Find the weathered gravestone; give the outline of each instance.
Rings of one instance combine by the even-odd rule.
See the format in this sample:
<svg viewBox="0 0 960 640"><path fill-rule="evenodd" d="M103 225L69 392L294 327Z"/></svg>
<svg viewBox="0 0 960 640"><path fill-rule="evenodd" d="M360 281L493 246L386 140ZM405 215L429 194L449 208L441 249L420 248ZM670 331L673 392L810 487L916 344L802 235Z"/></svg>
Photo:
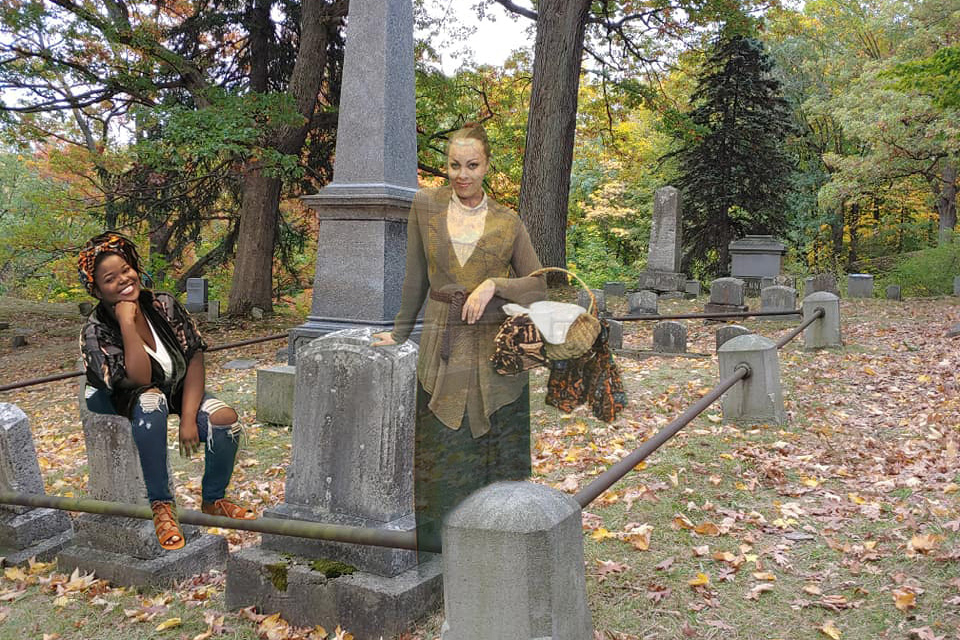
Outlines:
<svg viewBox="0 0 960 640"><path fill-rule="evenodd" d="M701 283L697 280L687 280L685 287L685 297L688 299L695 299L701 295Z"/></svg>
<svg viewBox="0 0 960 640"><path fill-rule="evenodd" d="M604 294L608 297L617 296L621 297L626 295L626 285L622 282L605 282L603 289Z"/></svg>
<svg viewBox="0 0 960 640"><path fill-rule="evenodd" d="M887 300L902 301L902 291L900 285L887 285L885 292L885 296Z"/></svg>
<svg viewBox="0 0 960 640"><path fill-rule="evenodd" d="M960 276L955 276L953 283L953 296L960 296Z"/></svg>
<svg viewBox="0 0 960 640"><path fill-rule="evenodd" d="M42 561L49 561L73 536L72 525L66 512L44 508L35 508L0 504L0 556L4 557L2 564L15 565L27 562L34 557ZM22 494L44 495L45 491L34 442L27 417L15 404L0 403L0 489Z"/></svg>
<svg viewBox="0 0 960 640"><path fill-rule="evenodd" d="M820 292L828 292L840 298L839 290L836 278L832 273L821 273L804 279L804 297L808 296L813 293Z"/></svg>
<svg viewBox="0 0 960 640"><path fill-rule="evenodd" d="M220 316L220 300L210 300L207 304L207 320L212 322L218 320Z"/></svg>
<svg viewBox="0 0 960 640"><path fill-rule="evenodd" d="M292 425L294 406L296 379L296 368L288 364L257 369L256 406L256 415L259 422L282 425Z"/></svg>
<svg viewBox="0 0 960 640"><path fill-rule="evenodd" d="M606 313L607 309L606 302L606 297L604 291L597 289L591 289L589 293L582 289L578 291L577 300L577 304L585 309L590 310L591 298L590 293L592 293L597 305L597 312L601 314Z"/></svg>
<svg viewBox="0 0 960 640"><path fill-rule="evenodd" d="M654 315L658 314L658 294L654 291L641 291L639 292L630 294L628 297L629 315Z"/></svg>
<svg viewBox="0 0 960 640"><path fill-rule="evenodd" d="M623 323L619 321L608 318L607 322L609 327L608 342L609 348L613 350L619 350L623 348Z"/></svg>
<svg viewBox="0 0 960 640"><path fill-rule="evenodd" d="M188 278L186 283L187 299L185 307L189 313L202 313L206 311L208 300L208 280L204 278Z"/></svg>
<svg viewBox="0 0 960 640"><path fill-rule="evenodd" d="M873 298L874 280L873 275L867 274L848 274L848 295L852 298Z"/></svg>
<svg viewBox="0 0 960 640"><path fill-rule="evenodd" d="M782 269L783 259L786 252L786 246L769 235L748 235L740 239L730 242L728 247L731 258L731 276L743 280L745 284L747 294L751 296L759 295L764 277L773 277L779 275Z"/></svg>
<svg viewBox="0 0 960 640"><path fill-rule="evenodd" d="M182 549L167 552L158 543L152 521L130 518L84 513L75 520L76 535L72 544L64 548L58 556L58 569L68 573L77 568L119 585L153 587L166 587L193 575L224 566L227 554L227 541L221 536L202 533L197 526L181 525L186 542ZM122 416L98 414L89 411L81 393L80 408L88 467L87 497L100 500L148 505L142 474L129 420Z"/></svg>
<svg viewBox="0 0 960 640"><path fill-rule="evenodd" d="M721 313L744 312L748 310L748 306L744 304L745 300L745 282L739 278L726 277L716 279L711 283L710 300L704 306L704 313Z"/></svg>
<svg viewBox="0 0 960 640"><path fill-rule="evenodd" d="M372 326L382 330L390 329L400 305L406 262L406 226L411 204L418 188L413 23L411 0L351 0L339 105L333 180L317 194L303 197L302 201L317 213L319 238L311 309L306 322L291 331L288 364L295 364L298 347L325 333L360 326Z"/></svg>
<svg viewBox="0 0 960 640"><path fill-rule="evenodd" d="M790 315L774 316L760 316L758 319L768 320L789 321L800 319L801 315L797 308L798 294L796 290L790 287L778 286L770 286L761 290L761 311L768 312L797 312Z"/></svg>
<svg viewBox="0 0 960 640"><path fill-rule="evenodd" d="M285 502L263 514L268 517L413 532L413 457L417 347L410 341L394 347L371 347L373 327L334 332L305 345L298 356L292 452L286 483ZM263 534L261 547L244 549L231 557L227 572L226 603L231 609L254 605L264 611L278 612L295 625L345 626L359 638L391 637L404 631L411 622L429 612L439 603L441 581L439 560L428 553L420 565L415 551ZM313 567L318 560L342 562L356 571L330 580Z"/></svg>
<svg viewBox="0 0 960 640"><path fill-rule="evenodd" d="M654 325L653 332L653 351L659 353L685 353L687 349L687 330L684 323L675 321L662 321Z"/></svg>
<svg viewBox="0 0 960 640"><path fill-rule="evenodd" d="M682 212L679 192L675 187L667 186L656 190L654 197L654 204L646 271L639 275L637 288L641 290L650 290L660 292L684 292L687 278L680 271L680 265L682 242Z"/></svg>
<svg viewBox="0 0 960 640"><path fill-rule="evenodd" d="M742 326L734 324L729 324L717 328L715 334L715 350L719 352L720 347L729 340L737 336L751 334L752 331Z"/></svg>

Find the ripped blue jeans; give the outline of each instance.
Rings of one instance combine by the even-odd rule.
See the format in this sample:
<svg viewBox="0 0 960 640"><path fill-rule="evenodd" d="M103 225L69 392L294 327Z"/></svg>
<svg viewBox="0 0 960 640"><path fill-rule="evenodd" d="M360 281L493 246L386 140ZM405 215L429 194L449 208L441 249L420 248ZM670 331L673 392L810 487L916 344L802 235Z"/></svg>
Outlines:
<svg viewBox="0 0 960 640"><path fill-rule="evenodd" d="M169 413L166 398L160 393L148 391L141 395L134 407L131 419L132 435L137 448L148 498L152 502L157 500L172 501L167 463L167 420ZM199 440L205 444L205 462L201 488L202 501L213 502L225 496L226 489L231 478L239 445L240 432L239 423L211 426L210 415L227 405L209 394L205 394L197 414ZM87 408L94 413L118 415L107 391L98 389L86 398Z"/></svg>

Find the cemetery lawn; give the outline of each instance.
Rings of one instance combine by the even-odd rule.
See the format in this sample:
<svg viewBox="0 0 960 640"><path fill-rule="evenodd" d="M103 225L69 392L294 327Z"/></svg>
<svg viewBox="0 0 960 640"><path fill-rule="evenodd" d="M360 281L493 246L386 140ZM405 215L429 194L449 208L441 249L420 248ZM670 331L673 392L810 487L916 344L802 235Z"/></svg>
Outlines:
<svg viewBox="0 0 960 640"><path fill-rule="evenodd" d="M960 339L944 336L960 319L955 297L894 302L878 299L841 301L843 348L806 353L799 338L779 352L788 424L735 425L724 420L718 403L585 510L583 518L588 597L598 637L611 640L697 638L750 639L960 639ZM93 576L59 574L51 564L5 569L0 581L0 638L150 639L348 638L331 620L326 629L291 629L280 619L248 611L223 611L223 573L199 575L172 590L146 593L114 588ZM677 358L618 356L630 404L613 424L598 422L585 407L568 416L543 405L547 376L541 371L532 377L535 480L572 493L682 412L718 381L713 335L716 326L688 320L688 349L706 356ZM277 363L282 340L207 355L208 387L241 411L249 440L241 452L231 494L261 510L282 501L291 429L257 423L255 413L256 370L224 370L227 360L254 357L260 367ZM0 384L76 369L78 318L72 305L47 305L0 299L0 320L14 325L0 333ZM48 493L83 496L86 469L81 430L76 411L77 379L0 394L0 401L17 403L30 418ZM210 345L282 331L300 323L300 315L282 313L260 322L225 320L202 327ZM179 503L197 509L202 462L177 458L171 430ZM652 325L632 322L625 328L625 350L650 349ZM795 324L749 319L741 324L775 340ZM438 639L441 615L434 615L402 639ZM258 535L221 531L233 549L257 543ZM702 300L661 302L661 312L700 310ZM17 327L28 331L29 347L12 351L9 338Z"/></svg>

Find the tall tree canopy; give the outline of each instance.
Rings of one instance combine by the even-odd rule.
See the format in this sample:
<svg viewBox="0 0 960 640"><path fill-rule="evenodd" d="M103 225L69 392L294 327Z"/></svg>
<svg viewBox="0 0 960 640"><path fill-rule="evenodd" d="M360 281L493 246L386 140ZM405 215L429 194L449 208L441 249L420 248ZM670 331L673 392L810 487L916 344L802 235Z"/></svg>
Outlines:
<svg viewBox="0 0 960 640"><path fill-rule="evenodd" d="M161 249L176 235L179 248L197 237L199 226L185 221L209 221L225 208L235 211L222 241L206 258L224 259L236 242L236 259L229 306L230 313L243 313L253 306L272 308L272 271L282 185L297 184L304 147L325 146L328 159L335 120L322 110L337 103L342 42L339 33L348 0L319 0L302 4L286 0L218 0L214 2L136 3L114 0L81 3L70 0L4 0L0 5L0 53L3 57L0 88L13 90L14 99L2 105L6 123L23 135L84 151L95 168L100 212L106 226L147 224L153 249ZM312 176L325 179L323 164L313 167ZM224 198L234 198L236 207L223 207ZM124 153L130 140L138 143L129 153Z"/></svg>
<svg viewBox="0 0 960 640"><path fill-rule="evenodd" d="M793 162L786 149L786 142L794 127L790 106L781 94L781 83L772 75L773 63L759 40L739 34L720 36L705 62L691 98L693 109L689 116L690 127L685 144L679 152L680 174L677 185L683 192L684 218L685 264L708 274L729 273L728 243L746 234L778 233L784 230L786 197L790 190Z"/></svg>

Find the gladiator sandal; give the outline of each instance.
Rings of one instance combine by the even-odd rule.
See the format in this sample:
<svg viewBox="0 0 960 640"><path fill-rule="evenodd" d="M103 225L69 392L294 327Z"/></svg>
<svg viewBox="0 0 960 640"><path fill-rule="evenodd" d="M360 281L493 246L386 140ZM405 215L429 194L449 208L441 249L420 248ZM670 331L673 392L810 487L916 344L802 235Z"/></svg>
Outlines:
<svg viewBox="0 0 960 640"><path fill-rule="evenodd" d="M176 550L185 546L185 539L176 516L174 505L170 502L158 500L151 503L151 508L153 512L153 519L155 530L160 546L165 550Z"/></svg>
<svg viewBox="0 0 960 640"><path fill-rule="evenodd" d="M222 498L212 502L203 501L201 505L201 511L207 515L225 516L233 519L252 520L257 518L256 514L252 509L238 505L225 498Z"/></svg>

